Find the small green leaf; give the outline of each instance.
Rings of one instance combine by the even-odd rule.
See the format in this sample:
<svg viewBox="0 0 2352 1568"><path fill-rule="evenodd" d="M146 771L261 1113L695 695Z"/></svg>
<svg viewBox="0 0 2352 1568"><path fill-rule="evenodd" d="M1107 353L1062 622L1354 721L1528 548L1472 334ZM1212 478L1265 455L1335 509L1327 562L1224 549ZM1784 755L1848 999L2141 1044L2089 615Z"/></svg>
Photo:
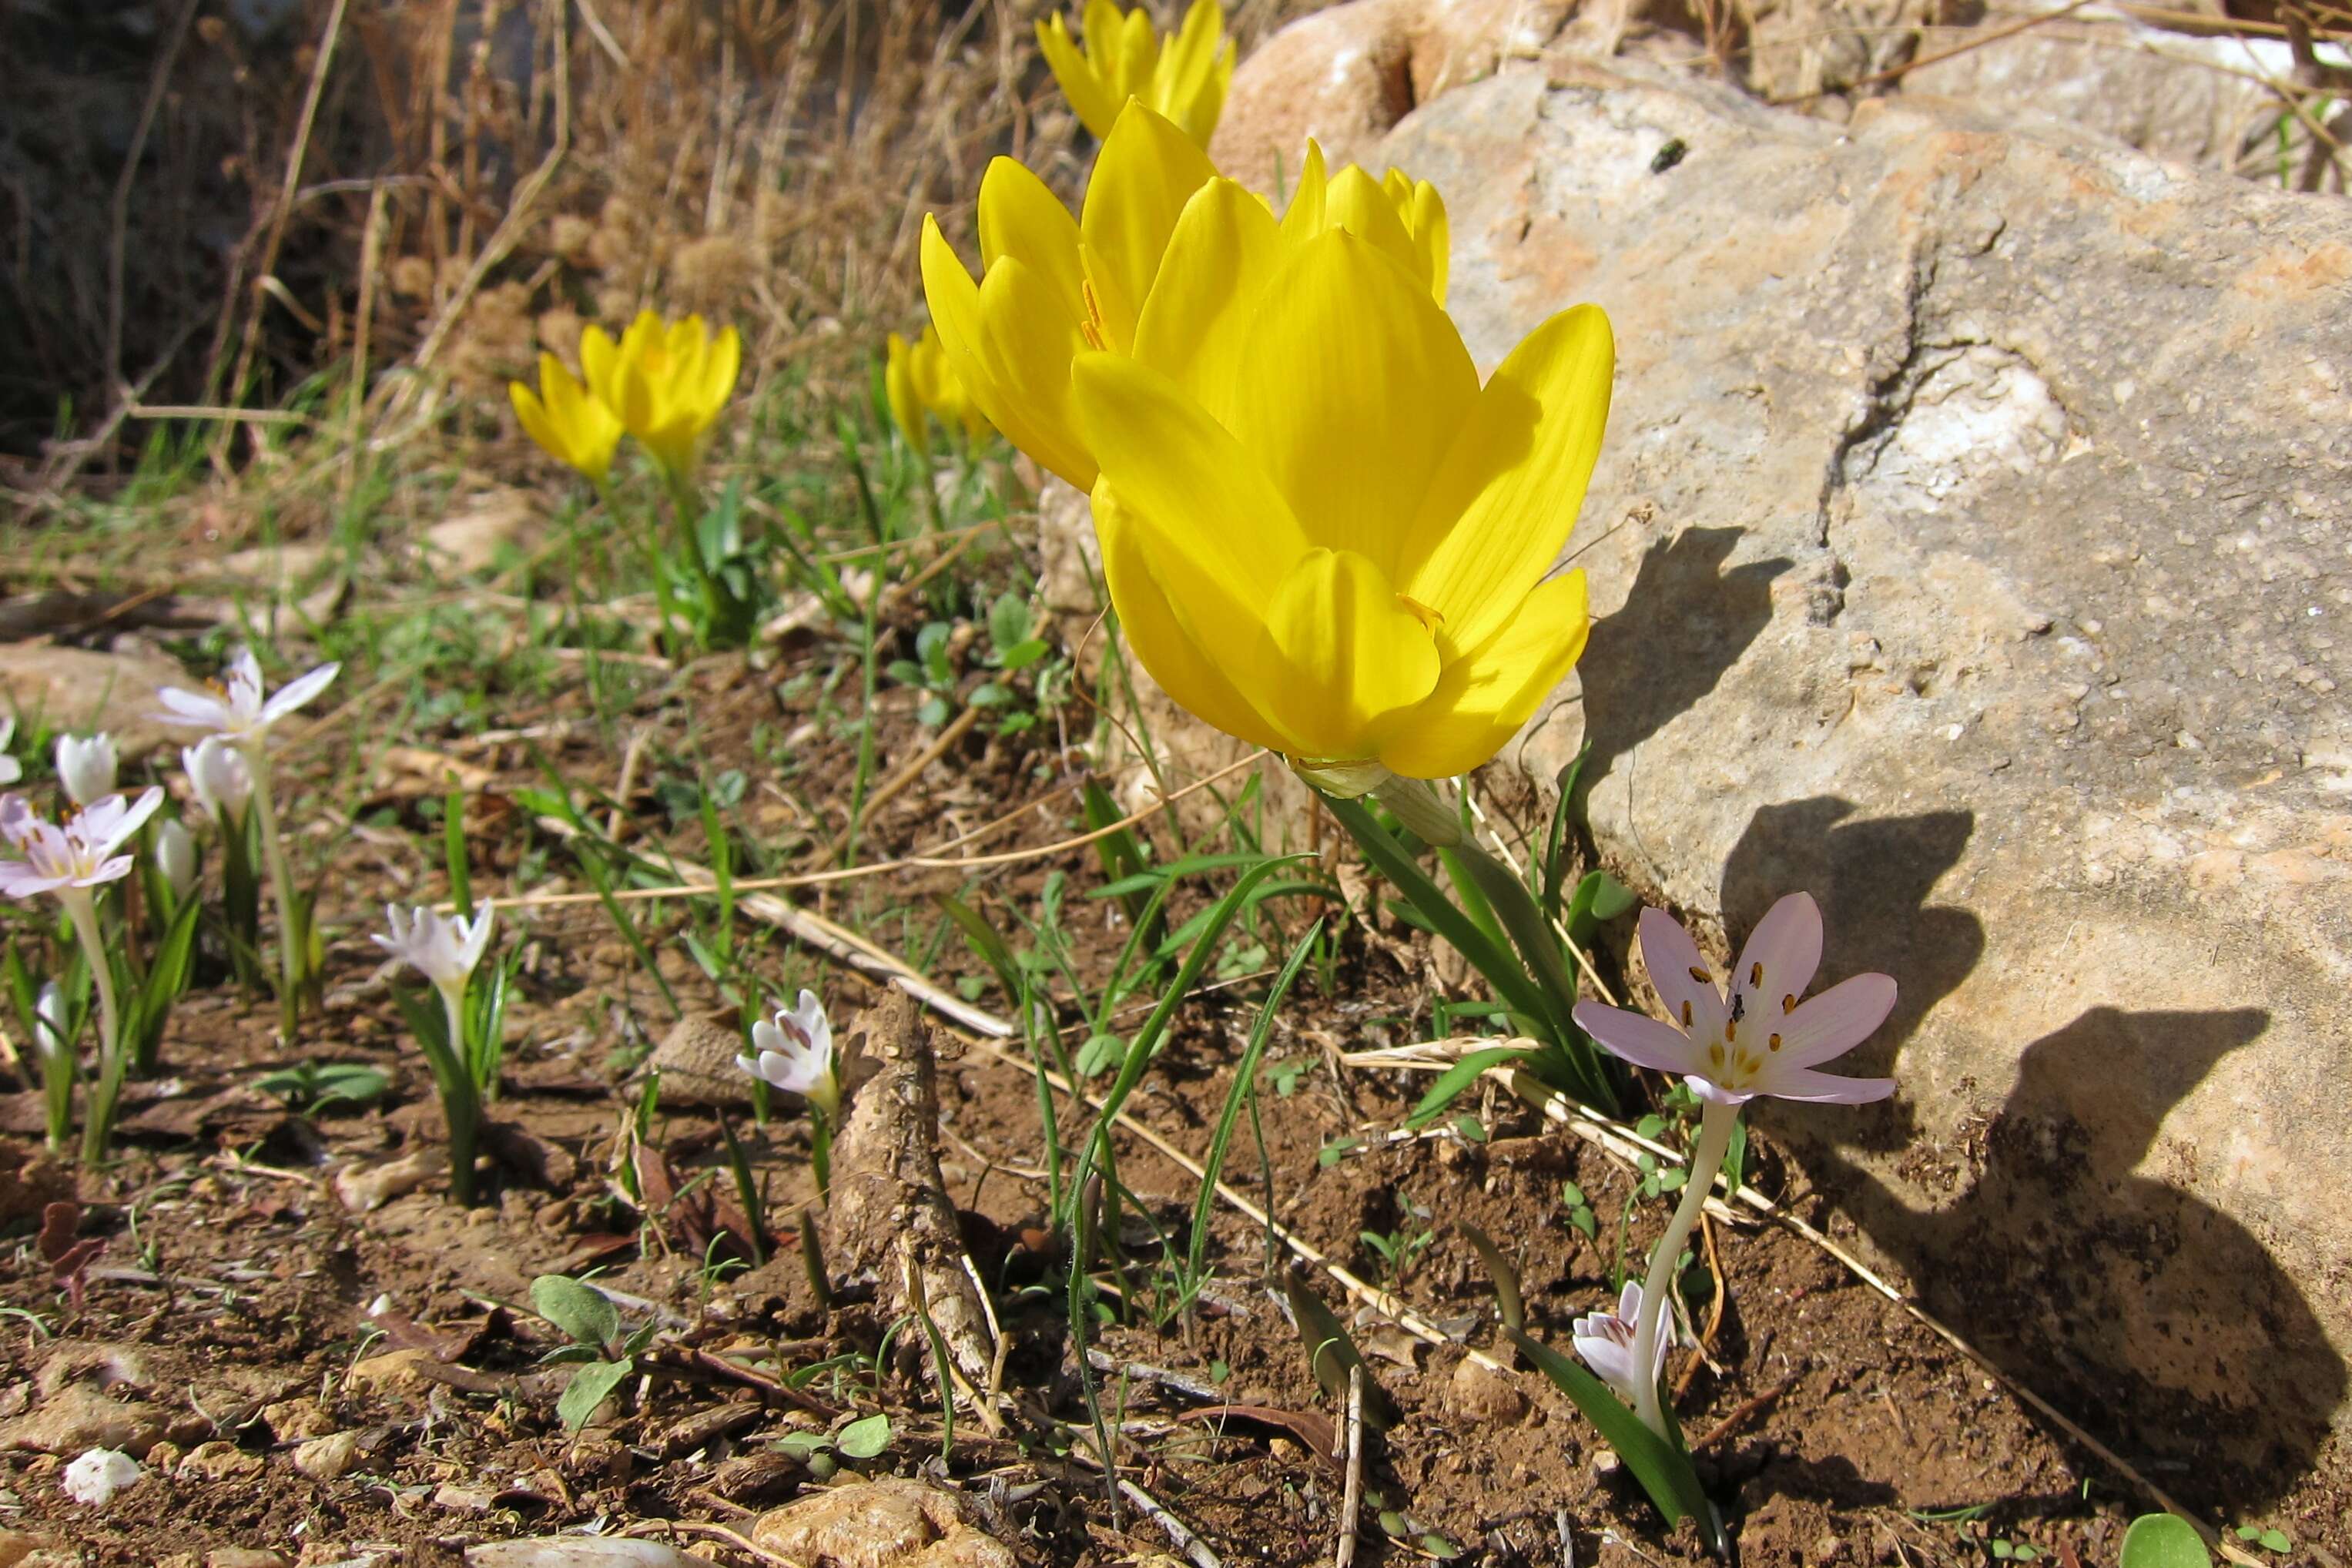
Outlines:
<svg viewBox="0 0 2352 1568"><path fill-rule="evenodd" d="M1487 1141L1488 1133L1483 1122L1475 1115L1465 1112L1456 1118L1454 1123L1454 1131L1466 1141L1475 1143L1482 1143Z"/></svg>
<svg viewBox="0 0 2352 1568"><path fill-rule="evenodd" d="M1384 1533L1392 1538L1401 1538L1409 1535L1412 1528L1403 1514L1395 1510L1381 1510L1377 1517L1378 1525Z"/></svg>
<svg viewBox="0 0 2352 1568"><path fill-rule="evenodd" d="M836 1450L848 1458L863 1460L876 1458L888 1447L893 1435L890 1420L886 1414L877 1413L856 1420L842 1428L835 1441Z"/></svg>
<svg viewBox="0 0 2352 1568"><path fill-rule="evenodd" d="M793 1458L804 1459L831 1445L831 1439L825 1433L811 1430L796 1430L786 1433L772 1442L772 1447L775 1451Z"/></svg>
<svg viewBox="0 0 2352 1568"><path fill-rule="evenodd" d="M568 1383L558 1403L557 1413L567 1431L576 1432L591 1418L599 1405L634 1370L632 1362L599 1362L583 1364Z"/></svg>
<svg viewBox="0 0 2352 1568"><path fill-rule="evenodd" d="M532 1310L581 1343L601 1348L617 1341L622 1327L619 1314L610 1299L590 1285L561 1275L543 1275L534 1279L531 1288Z"/></svg>
<svg viewBox="0 0 2352 1568"><path fill-rule="evenodd" d="M1589 1200L1580 1186L1571 1181L1564 1181L1561 1185L1561 1202L1571 1208L1580 1208L1589 1206Z"/></svg>
<svg viewBox="0 0 2352 1568"><path fill-rule="evenodd" d="M2137 1518L2126 1531L2119 1552L2118 1568L2210 1568L2211 1559L2199 1532L2187 1521L2170 1514L2154 1513Z"/></svg>
<svg viewBox="0 0 2352 1568"><path fill-rule="evenodd" d="M1597 1218L1591 1207L1580 1207L1571 1211L1569 1216L1570 1224L1590 1239L1597 1239Z"/></svg>
<svg viewBox="0 0 2352 1568"><path fill-rule="evenodd" d="M2243 1524L2237 1527L2235 1532L2241 1541L2251 1542L2258 1540L2260 1533L2258 1528L2250 1524Z"/></svg>
<svg viewBox="0 0 2352 1568"><path fill-rule="evenodd" d="M1465 1055L1440 1075L1405 1121L1406 1130L1419 1131L1432 1123L1489 1068L1526 1059L1533 1053L1522 1048L1498 1047L1483 1048Z"/></svg>
<svg viewBox="0 0 2352 1568"><path fill-rule="evenodd" d="M2263 1530L2258 1538L2259 1543L2266 1549L2274 1552L2284 1552L2292 1549L2292 1541L2286 1533L2275 1528Z"/></svg>

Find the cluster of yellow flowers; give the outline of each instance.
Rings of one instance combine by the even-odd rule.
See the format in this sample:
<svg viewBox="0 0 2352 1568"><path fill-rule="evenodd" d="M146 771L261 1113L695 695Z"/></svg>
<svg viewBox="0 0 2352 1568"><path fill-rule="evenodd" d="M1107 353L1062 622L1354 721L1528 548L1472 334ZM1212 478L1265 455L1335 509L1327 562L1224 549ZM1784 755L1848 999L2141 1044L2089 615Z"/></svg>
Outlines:
<svg viewBox="0 0 2352 1568"><path fill-rule="evenodd" d="M946 355L935 327L927 327L912 345L901 334L889 333L886 344L885 392L893 421L911 448L921 455L929 452L929 417L934 415L950 430L960 430L967 446L988 435L992 427L964 388Z"/></svg>
<svg viewBox="0 0 2352 1568"><path fill-rule="evenodd" d="M740 338L731 325L715 335L698 314L667 324L648 310L640 313L617 342L599 325L586 328L580 347L585 384L550 353L540 355L541 387L537 394L521 383L509 384L510 400L524 428L545 451L602 486L623 435L636 437L672 485L684 483L698 465L705 437L730 396L740 370Z"/></svg>
<svg viewBox="0 0 2352 1568"><path fill-rule="evenodd" d="M1279 752L1318 785L1351 796L1390 779L1450 777L1483 764L1517 731L1581 653L1589 622L1582 574L1552 574L1598 454L1614 369L1608 320L1591 305L1561 311L1529 333L1484 384L1445 307L1447 235L1444 201L1427 183L1348 167L1332 175L1313 145L1284 213L1216 171L1202 149L1207 128L1163 113L1138 87L1136 23L1095 0L1087 24L1095 80L1127 86L1075 220L1037 177L1008 158L991 163L979 195L980 277L973 278L930 220L920 250L927 300L948 361L971 401L1023 453L1090 495L1108 587L1131 647L1172 698L1221 730ZM1041 35L1082 119L1102 105L1070 85L1076 58L1054 23Z"/></svg>
<svg viewBox="0 0 2352 1568"><path fill-rule="evenodd" d="M1111 0L1087 0L1083 15L1084 49L1076 45L1058 13L1036 24L1037 41L1057 82L1081 123L1098 139L1107 138L1129 98L1139 100L1182 129L1199 147L1205 149L1219 118L1235 63L1236 45L1224 38L1219 0L1194 0L1179 32L1163 41L1155 35L1149 13L1141 6L1122 15Z"/></svg>

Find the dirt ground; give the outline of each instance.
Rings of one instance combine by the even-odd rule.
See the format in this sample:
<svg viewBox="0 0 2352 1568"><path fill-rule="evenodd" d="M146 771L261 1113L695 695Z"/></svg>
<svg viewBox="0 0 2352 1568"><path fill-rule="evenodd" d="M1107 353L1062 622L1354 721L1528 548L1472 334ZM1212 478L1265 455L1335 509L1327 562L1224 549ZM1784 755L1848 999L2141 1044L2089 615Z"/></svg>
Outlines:
<svg viewBox="0 0 2352 1568"><path fill-rule="evenodd" d="M671 1023L600 907L580 902L508 917L528 944L485 1203L461 1211L414 1156L439 1146L439 1113L365 933L383 889L438 897L440 877L389 830L344 839L327 880L328 1005L305 1026L304 1054L389 1073L385 1100L298 1116L255 1081L292 1058L274 1041L274 1008L218 979L181 1004L164 1047L169 1078L133 1088L118 1163L78 1176L40 1156L37 1094L0 1096L0 1527L64 1544L95 1565L199 1563L222 1547L275 1550L289 1563L443 1563L466 1543L582 1526L681 1521L748 1533L761 1511L860 1475L939 1476L964 1489L1024 1563L1164 1563L1178 1543L1133 1507L1107 1504L1050 1256L1035 1086L1018 1059L940 1036L940 1171L1007 1341L1001 1432L961 1412L948 1447L919 1335L890 1332L869 1282L835 1277L829 1306L815 1299L790 1215L814 1194L803 1119L725 1110L765 1179L772 1256L759 1268L722 1268L734 1206L718 1120L669 1086L642 1130L635 1062ZM1432 969L1410 932L1355 931L1328 995L1305 980L1277 1021L1257 1098L1263 1144L1244 1127L1226 1174L1299 1237L1410 1301L1454 1343L1421 1343L1317 1278L1404 1417L1366 1446L1360 1563L1671 1563L1705 1557L1694 1532L1669 1533L1587 1423L1536 1372L1486 1373L1467 1347L1506 1359L1483 1267L1456 1225L1473 1221L1519 1258L1532 1331L1555 1346L1644 1253L1671 1200L1635 1197L1640 1174L1487 1084L1462 1102L1480 1126L1391 1142L1427 1077L1340 1063L1340 1053L1420 1037ZM1787 1228L1711 1224L1700 1252L1722 1282L1693 1303L1704 1348L1676 1352L1680 1412L1739 1560L1748 1563L2113 1563L2124 1524L2147 1500L2036 1417L1984 1371ZM1119 1175L1146 1212L1128 1216L1126 1305L1093 1339L1106 1418L1118 1425L1121 1472L1227 1563L1327 1563L1346 1478L1328 1450L1337 1422L1269 1277L1284 1248L1236 1210L1220 1207L1209 1252L1216 1275L1192 1311L1160 1328L1149 1308L1155 1226L1181 1243L1197 1184L1139 1141L1121 1139ZM911 848L1066 782L1049 733L1001 741L974 731L883 813L869 856ZM535 1275L594 1271L632 1325L663 1328L615 1396L574 1436L554 1411L567 1369L541 1363L559 1336L528 1308ZM1195 1156L1205 1147L1255 1013L1246 983L1195 1002L1129 1103L1129 1114ZM543 891L565 867L511 793L539 779L526 747L448 743L481 780L467 823L481 891ZM740 737L796 712L783 676L713 658L638 713L651 726L696 731L709 765L758 766ZM2342 1482L2320 1478L2273 1510L2302 1560L2338 1568L2352 1546ZM63 1464L98 1440L145 1454L146 1477L101 1509L64 1499ZM78 1233L101 1244L72 1291L32 1244L46 1203L78 1203ZM874 934L955 874L907 872L856 893ZM646 933L688 1010L717 1003L662 905ZM878 998L864 977L797 960L851 1039ZM805 1438L882 1410L891 1441L872 1458L811 1459ZM538 740L550 760L610 788L613 758L583 727ZM892 692L879 708L884 773L927 742ZM947 942L925 971L1003 1010L960 942ZM1052 868L1099 879L1087 850L1005 876L989 896L1019 903ZM2234 1482L2221 1473L2160 1479L2224 1519ZM1066 795L995 847L1053 841L1076 822ZM1760 1142L1748 1179L1771 1193L1810 1189ZM412 831L427 789L392 785L378 803ZM1085 943L1121 939L1113 906L1087 904ZM677 1538L725 1562L756 1562L717 1536ZM1587 1199L1593 1234L1570 1224L1563 1183ZM809 735L808 777L846 762ZM1277 904L1270 915L1294 936L1307 916ZM651 784L627 803L656 817Z"/></svg>

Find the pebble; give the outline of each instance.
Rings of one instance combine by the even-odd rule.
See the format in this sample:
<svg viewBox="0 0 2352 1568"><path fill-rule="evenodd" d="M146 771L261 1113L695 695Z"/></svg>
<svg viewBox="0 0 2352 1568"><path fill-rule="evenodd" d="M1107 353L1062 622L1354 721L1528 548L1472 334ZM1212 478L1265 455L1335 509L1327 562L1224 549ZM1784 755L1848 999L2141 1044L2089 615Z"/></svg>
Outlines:
<svg viewBox="0 0 2352 1568"><path fill-rule="evenodd" d="M275 1438L280 1443L299 1443L325 1436L336 1430L336 1424L321 1408L315 1398L300 1397L264 1405L261 1415Z"/></svg>
<svg viewBox="0 0 2352 1568"><path fill-rule="evenodd" d="M138 1462L117 1449L92 1447L67 1465L62 1479L62 1489L71 1500L87 1506L103 1507L121 1490L136 1483L143 1473Z"/></svg>
<svg viewBox="0 0 2352 1568"><path fill-rule="evenodd" d="M264 1468L264 1458L226 1441L214 1440L198 1445L182 1459L173 1473L179 1478L215 1481L245 1478L259 1474Z"/></svg>
<svg viewBox="0 0 2352 1568"><path fill-rule="evenodd" d="M360 1458L357 1433L346 1431L333 1433L301 1443L293 1452L292 1462L299 1472L314 1480L324 1482L338 1479L356 1467Z"/></svg>
<svg viewBox="0 0 2352 1568"><path fill-rule="evenodd" d="M273 1550L244 1547L224 1547L212 1549L204 1559L205 1568L292 1568L292 1560L283 1553Z"/></svg>

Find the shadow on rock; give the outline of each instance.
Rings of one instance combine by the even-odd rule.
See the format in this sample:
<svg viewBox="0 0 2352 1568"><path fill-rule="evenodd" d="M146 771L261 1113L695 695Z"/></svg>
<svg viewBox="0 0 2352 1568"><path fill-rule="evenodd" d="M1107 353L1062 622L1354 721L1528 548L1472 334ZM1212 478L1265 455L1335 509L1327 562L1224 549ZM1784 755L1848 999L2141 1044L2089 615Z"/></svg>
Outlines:
<svg viewBox="0 0 2352 1568"><path fill-rule="evenodd" d="M2116 1450L2194 1503L2240 1515L2273 1502L2311 1468L2347 1374L2298 1288L2239 1221L2175 1187L2137 1173L2167 1114L2228 1054L2258 1038L2270 1022L2266 1011L2137 1012L2099 1005L2025 1048L2016 1086L1984 1133L1978 1174L1956 1200L1933 1213L1912 1210L1872 1175L1829 1156L1813 1163L1827 1184L1853 1194L1849 1205L1876 1241L1907 1265L1929 1310L1954 1326L2013 1377L2051 1399Z"/></svg>
<svg viewBox="0 0 2352 1568"><path fill-rule="evenodd" d="M1734 528L1691 528L1648 546L1622 609L1595 622L1579 665L1591 752L1581 775L1586 788L1608 773L1616 761L1709 693L1769 624L1772 615L1769 584L1791 566L1781 557L1722 569L1743 532Z"/></svg>

